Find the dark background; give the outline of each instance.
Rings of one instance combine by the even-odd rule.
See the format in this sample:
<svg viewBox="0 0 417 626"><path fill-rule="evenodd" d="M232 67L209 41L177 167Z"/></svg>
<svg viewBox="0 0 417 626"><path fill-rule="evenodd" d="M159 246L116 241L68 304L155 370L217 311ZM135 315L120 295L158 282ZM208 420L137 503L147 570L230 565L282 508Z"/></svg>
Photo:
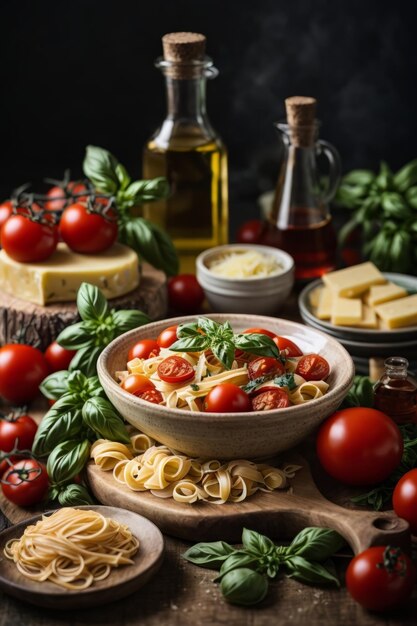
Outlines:
<svg viewBox="0 0 417 626"><path fill-rule="evenodd" d="M230 153L232 212L235 216L240 203L245 200L244 217L257 212L255 200L259 192L272 187L277 172L278 144L272 122L283 117L283 98L292 95L311 95L318 98L322 137L339 147L345 171L355 167L376 167L383 158L395 169L417 155L417 114L416 91L417 69L415 3L398 0L394 2L348 0L165 0L73 0L65 2L59 0L3 1L1 47L1 158L0 195L7 198L12 188L30 179L38 186L44 176L60 177L66 166L79 176L85 144L98 144L110 150L136 175L140 175L142 145L164 117L165 97L162 77L152 64L161 51L161 35L174 30L202 31L208 38L207 49L221 75L208 85L208 109L213 125L222 134Z"/></svg>

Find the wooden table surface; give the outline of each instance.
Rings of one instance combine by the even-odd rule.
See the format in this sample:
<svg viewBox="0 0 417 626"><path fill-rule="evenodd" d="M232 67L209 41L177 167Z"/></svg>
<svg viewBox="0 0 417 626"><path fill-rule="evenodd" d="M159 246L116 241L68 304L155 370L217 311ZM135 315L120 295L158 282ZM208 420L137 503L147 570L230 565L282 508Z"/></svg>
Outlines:
<svg viewBox="0 0 417 626"><path fill-rule="evenodd" d="M209 626L213 625L242 626L265 626L270 625L295 626L338 625L342 626L415 625L417 612L417 588L405 608L381 616L364 610L350 598L344 586L344 573L349 560L348 555L335 558L336 567L343 586L339 589L307 586L280 575L272 582L266 599L255 608L241 608L228 604L223 600L218 584L212 582L216 575L212 570L202 569L184 561L180 556L192 544L166 536L166 552L164 562L160 570L148 584L133 595L108 605L76 612L51 610L35 607L12 598L0 592L0 626L60 626L66 624L73 626L95 625L134 626ZM13 509L0 500L0 530L10 524L8 517L15 522L24 517L33 515L33 511L27 514L21 510ZM282 317L294 318L294 301L281 313ZM279 528L274 539L279 541Z"/></svg>

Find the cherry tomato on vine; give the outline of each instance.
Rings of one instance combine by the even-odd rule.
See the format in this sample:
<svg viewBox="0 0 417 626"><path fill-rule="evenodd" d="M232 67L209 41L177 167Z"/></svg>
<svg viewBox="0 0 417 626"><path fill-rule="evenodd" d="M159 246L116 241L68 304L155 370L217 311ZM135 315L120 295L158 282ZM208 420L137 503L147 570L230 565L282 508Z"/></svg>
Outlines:
<svg viewBox="0 0 417 626"><path fill-rule="evenodd" d="M1 244L4 249L11 258L19 262L37 262L45 260L50 257L57 247L58 239L58 229L54 224L35 221L24 215L12 215L4 224L1 230Z"/></svg>
<svg viewBox="0 0 417 626"><path fill-rule="evenodd" d="M47 494L49 485L46 467L41 463L34 459L25 459L17 462L2 476L2 490L5 497L12 502L20 506L29 506L41 502Z"/></svg>
<svg viewBox="0 0 417 626"><path fill-rule="evenodd" d="M209 412L223 412L227 413L232 412L247 412L252 410L252 404L248 394L235 384L231 383L220 383L209 392L205 399L205 409Z"/></svg>
<svg viewBox="0 0 417 626"><path fill-rule="evenodd" d="M285 390L277 387L264 387L257 392L252 399L252 407L254 411L262 411L283 408L290 406L290 400L288 395Z"/></svg>
<svg viewBox="0 0 417 626"><path fill-rule="evenodd" d="M266 329L260 328L250 328L243 331L242 330L242 334L263 334L273 339L276 337L275 333Z"/></svg>
<svg viewBox="0 0 417 626"><path fill-rule="evenodd" d="M384 611L401 605L408 599L412 592L416 577L416 571L411 559L398 548L387 546L376 546L368 549L354 557L348 567L346 574L346 586L352 598L367 609L377 611Z"/></svg>
<svg viewBox="0 0 417 626"><path fill-rule="evenodd" d="M121 387L126 391L134 395L138 396L144 392L150 390L154 390L155 386L151 380L145 376L141 374L131 374L125 378L121 384Z"/></svg>
<svg viewBox="0 0 417 626"><path fill-rule="evenodd" d="M159 347L165 348L169 348L177 339L177 333L178 325L168 327L161 332L157 339L157 343Z"/></svg>
<svg viewBox="0 0 417 626"><path fill-rule="evenodd" d="M138 395L139 398L148 402L159 404L163 401L163 397L160 391L156 389L149 389Z"/></svg>
<svg viewBox="0 0 417 626"><path fill-rule="evenodd" d="M3 225L12 214L13 212L13 204L11 200L6 200L0 204L0 231Z"/></svg>
<svg viewBox="0 0 417 626"><path fill-rule="evenodd" d="M16 454L18 455L0 455L1 460L0 463L0 479L2 478L6 471L10 469L14 464L25 457L26 456L22 455Z"/></svg>
<svg viewBox="0 0 417 626"><path fill-rule="evenodd" d="M135 358L143 359L147 359L159 355L160 347L156 340L150 339L144 339L139 341L129 350L128 357L128 361L129 361Z"/></svg>
<svg viewBox="0 0 417 626"><path fill-rule="evenodd" d="M309 354L301 357L296 368L295 373L303 377L307 381L323 380L327 378L330 371L330 367L327 361L322 356L315 354Z"/></svg>
<svg viewBox="0 0 417 626"><path fill-rule="evenodd" d="M394 490L392 500L395 513L400 517L404 519L409 523L411 532L413 535L417 535L417 469L413 469L401 477Z"/></svg>
<svg viewBox="0 0 417 626"><path fill-rule="evenodd" d="M18 405L26 404L34 399L38 393L39 385L42 381L49 373L49 366L44 356L40 350L31 346L22 344L7 344L0 348L0 396L3 396L8 402Z"/></svg>
<svg viewBox="0 0 417 626"><path fill-rule="evenodd" d="M204 291L193 274L182 274L170 278L167 285L169 302L171 308L177 311L185 313L194 313L199 310L204 300Z"/></svg>
<svg viewBox="0 0 417 626"><path fill-rule="evenodd" d="M262 228L262 224L261 220L256 219L252 220L249 220L243 223L239 228L237 232L236 239L237 243L257 243L260 237Z"/></svg>
<svg viewBox="0 0 417 626"><path fill-rule="evenodd" d="M284 337L276 336L272 338L281 352L285 350L288 357L295 357L302 356L303 354L299 347L295 343L289 339Z"/></svg>
<svg viewBox="0 0 417 626"><path fill-rule="evenodd" d="M54 372L62 370L67 370L72 360L76 353L76 351L66 349L61 346L55 341L49 345L45 351L44 355L47 362L50 368L50 372Z"/></svg>
<svg viewBox="0 0 417 626"><path fill-rule="evenodd" d="M48 199L44 204L45 209L51 211L55 211L64 209L71 199L72 194L78 194L88 190L85 184L80 182L70 181L67 185L62 187L57 185L50 188L46 193ZM76 197L78 202L86 200L86 196Z"/></svg>
<svg viewBox="0 0 417 626"><path fill-rule="evenodd" d="M340 410L336 412L323 423L319 430L316 443L318 455L320 462L329 475L345 484L355 486L366 486L376 484L385 480L400 463L403 451L403 439L400 431L396 424L386 415L380 411L371 408L355 407Z"/></svg>
<svg viewBox="0 0 417 626"><path fill-rule="evenodd" d="M258 357L249 363L248 368L248 375L250 380L254 380L262 376L279 376L284 374L285 370L284 366L279 360L272 357Z"/></svg>
<svg viewBox="0 0 417 626"><path fill-rule="evenodd" d="M174 355L168 357L161 362L157 368L157 372L161 380L172 384L185 382L194 378L195 372L191 364L181 356Z"/></svg>
<svg viewBox="0 0 417 626"><path fill-rule="evenodd" d="M33 418L26 414L18 415L10 414L10 416L0 418L0 451L9 452L16 448L20 450L31 450L33 442L37 429L37 425Z"/></svg>
<svg viewBox="0 0 417 626"><path fill-rule="evenodd" d="M67 207L62 214L59 228L63 240L70 248L76 252L90 254L98 253L111 247L116 240L118 232L117 220L115 215L110 213L108 217L96 212L90 211L85 204L77 202Z"/></svg>

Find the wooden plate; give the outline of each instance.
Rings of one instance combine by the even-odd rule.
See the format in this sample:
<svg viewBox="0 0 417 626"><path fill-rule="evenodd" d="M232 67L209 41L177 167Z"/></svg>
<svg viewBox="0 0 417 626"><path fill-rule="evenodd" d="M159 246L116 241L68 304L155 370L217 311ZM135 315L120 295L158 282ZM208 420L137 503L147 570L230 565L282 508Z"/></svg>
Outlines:
<svg viewBox="0 0 417 626"><path fill-rule="evenodd" d="M20 537L28 525L33 524L42 518L41 514L9 528L0 534L0 589L6 593L19 599L41 606L49 608L70 609L85 608L105 604L129 595L144 585L158 570L163 560L164 540L158 528L151 522L138 514L118 508L109 506L81 506L75 508L93 510L127 525L140 542L140 547L134 558L134 564L113 569L108 578L83 591L66 590L52 583L46 581L41 583L33 581L19 573L14 563L3 556L3 549L9 539Z"/></svg>

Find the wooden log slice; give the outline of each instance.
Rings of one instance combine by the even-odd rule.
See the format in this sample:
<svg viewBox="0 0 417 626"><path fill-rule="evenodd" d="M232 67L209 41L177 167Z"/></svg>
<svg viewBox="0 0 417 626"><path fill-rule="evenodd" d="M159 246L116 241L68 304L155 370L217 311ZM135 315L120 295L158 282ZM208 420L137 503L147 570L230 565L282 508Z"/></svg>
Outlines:
<svg viewBox="0 0 417 626"><path fill-rule="evenodd" d="M0 345L11 342L20 329L28 327L27 340L38 339L41 343L40 348L45 349L58 335L65 327L79 320L76 303L52 303L46 306L41 306L20 299L0 291ZM167 314L167 301L166 278L164 273L144 263L140 284L135 290L123 296L110 300L111 307L117 309L138 309L146 313L152 320L161 319Z"/></svg>

